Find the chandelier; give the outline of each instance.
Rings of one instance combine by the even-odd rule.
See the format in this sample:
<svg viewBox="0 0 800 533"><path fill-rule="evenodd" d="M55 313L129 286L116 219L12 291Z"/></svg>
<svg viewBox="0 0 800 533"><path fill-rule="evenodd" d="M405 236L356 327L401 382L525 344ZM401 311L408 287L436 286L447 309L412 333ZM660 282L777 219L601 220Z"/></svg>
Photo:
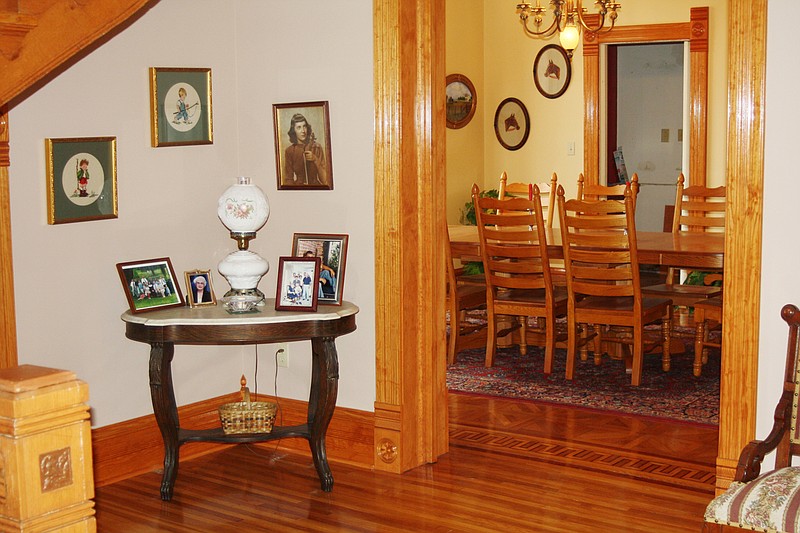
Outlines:
<svg viewBox="0 0 800 533"><path fill-rule="evenodd" d="M536 5L532 6L530 2L524 1L516 5L525 32L530 36L547 38L558 32L561 45L567 52L570 58L579 41L581 28L593 33L610 31L614 26L618 15L617 10L621 9L621 3L610 0L595 0L594 4L598 10L599 18L596 25L588 25L584 18L587 9L582 7L582 0L549 0L549 6L553 12L553 20L544 28L545 17L548 7L540 6L540 0L536 0ZM535 30L528 27L529 19L531 19ZM604 29L607 20L610 21L610 25Z"/></svg>

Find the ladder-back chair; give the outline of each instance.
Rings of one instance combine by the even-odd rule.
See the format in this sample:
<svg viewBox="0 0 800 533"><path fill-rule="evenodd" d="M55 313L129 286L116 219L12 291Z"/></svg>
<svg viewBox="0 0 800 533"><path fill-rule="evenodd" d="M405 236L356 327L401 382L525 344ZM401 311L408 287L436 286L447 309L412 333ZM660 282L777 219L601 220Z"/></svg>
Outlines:
<svg viewBox="0 0 800 533"><path fill-rule="evenodd" d="M539 189L534 184L532 198L512 198L504 200L480 197L478 185L473 185L472 192L486 282L487 318L486 367L492 367L496 353L496 337L510 333L512 328L497 332L497 315L508 315L522 318L520 322L520 335L521 351L528 340L527 331L527 317L544 319L542 325L545 349L544 372L550 374L552 370L555 344L557 340L555 318L566 314L566 291L562 288L554 288L550 272L549 259Z"/></svg>
<svg viewBox="0 0 800 533"><path fill-rule="evenodd" d="M568 299L568 327L569 335L566 372L566 379L573 379L578 340L578 324L594 324L595 363L599 365L604 342L622 343L631 347L631 385L640 385L645 347L644 325L661 321L662 366L665 370L669 368L672 301L666 298L643 298L641 294L632 191L630 187L625 188L622 200L565 200L563 187L559 186L557 193L562 240L567 277ZM617 334L612 327L625 327L631 332L624 336Z"/></svg>

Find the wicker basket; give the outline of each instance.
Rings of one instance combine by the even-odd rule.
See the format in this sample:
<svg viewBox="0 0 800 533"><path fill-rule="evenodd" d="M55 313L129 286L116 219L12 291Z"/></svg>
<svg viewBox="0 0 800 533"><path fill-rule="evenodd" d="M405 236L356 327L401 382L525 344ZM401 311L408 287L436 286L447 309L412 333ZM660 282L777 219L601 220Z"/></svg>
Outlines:
<svg viewBox="0 0 800 533"><path fill-rule="evenodd" d="M250 390L246 387L242 387L243 402L225 403L218 408L222 428L225 434L271 433L277 409L277 404L270 402L250 402Z"/></svg>

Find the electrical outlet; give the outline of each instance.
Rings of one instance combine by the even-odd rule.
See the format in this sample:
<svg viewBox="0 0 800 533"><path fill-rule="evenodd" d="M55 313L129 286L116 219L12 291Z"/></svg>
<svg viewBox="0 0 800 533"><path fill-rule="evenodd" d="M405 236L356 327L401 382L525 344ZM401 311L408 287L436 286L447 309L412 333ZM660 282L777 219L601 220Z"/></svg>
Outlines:
<svg viewBox="0 0 800 533"><path fill-rule="evenodd" d="M285 342L277 345L277 355L276 353L277 365L279 367L288 368L289 364L288 359L288 346Z"/></svg>

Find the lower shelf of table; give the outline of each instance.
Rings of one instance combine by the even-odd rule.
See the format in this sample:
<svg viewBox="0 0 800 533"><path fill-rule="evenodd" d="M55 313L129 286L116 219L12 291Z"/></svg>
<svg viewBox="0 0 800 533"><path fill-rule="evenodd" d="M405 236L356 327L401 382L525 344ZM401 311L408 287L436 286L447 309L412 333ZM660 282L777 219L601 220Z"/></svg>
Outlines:
<svg viewBox="0 0 800 533"><path fill-rule="evenodd" d="M236 443L261 442L284 438L293 438L298 437L307 439L311 439L311 434L308 424L301 424L303 425L273 427L272 431L268 433L226 434L221 427L212 429L197 430L180 428L178 432L178 442L180 443L205 441L210 442Z"/></svg>

